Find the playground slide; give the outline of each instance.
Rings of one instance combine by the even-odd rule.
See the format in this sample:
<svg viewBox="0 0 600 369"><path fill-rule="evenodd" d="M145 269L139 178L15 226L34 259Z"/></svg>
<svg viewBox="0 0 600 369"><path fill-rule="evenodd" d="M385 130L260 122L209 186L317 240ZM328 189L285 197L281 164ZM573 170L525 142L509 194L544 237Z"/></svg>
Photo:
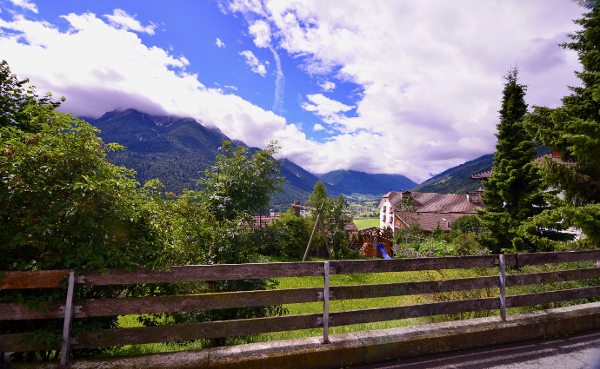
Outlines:
<svg viewBox="0 0 600 369"><path fill-rule="evenodd" d="M386 251L382 243L378 243L377 245L379 248L382 255L384 259L391 259L391 258Z"/></svg>

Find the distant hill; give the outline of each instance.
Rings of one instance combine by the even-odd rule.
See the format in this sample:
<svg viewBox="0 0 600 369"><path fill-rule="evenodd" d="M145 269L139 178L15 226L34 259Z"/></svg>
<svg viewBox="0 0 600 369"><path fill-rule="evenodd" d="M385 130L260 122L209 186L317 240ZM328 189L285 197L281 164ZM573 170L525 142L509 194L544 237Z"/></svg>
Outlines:
<svg viewBox="0 0 600 369"><path fill-rule="evenodd" d="M373 195L380 196L392 190L410 189L418 184L402 175L386 174L369 174L362 172L347 170L337 170L325 174L320 177L321 181L332 188L334 192L340 193L348 195L357 194Z"/></svg>
<svg viewBox="0 0 600 369"><path fill-rule="evenodd" d="M463 194L472 191L476 191L481 185L480 181L470 179L471 175L491 170L493 165L494 154L487 154L473 160L447 170L435 176L412 189L412 191L417 192L446 193Z"/></svg>
<svg viewBox="0 0 600 369"><path fill-rule="evenodd" d="M435 176L412 189L412 191L417 192L446 193L462 194L475 191L482 186L480 180L474 180L470 179L471 175L492 170L495 154L487 154L478 158L447 170ZM539 156L550 154L550 148L543 146L536 147L536 155Z"/></svg>

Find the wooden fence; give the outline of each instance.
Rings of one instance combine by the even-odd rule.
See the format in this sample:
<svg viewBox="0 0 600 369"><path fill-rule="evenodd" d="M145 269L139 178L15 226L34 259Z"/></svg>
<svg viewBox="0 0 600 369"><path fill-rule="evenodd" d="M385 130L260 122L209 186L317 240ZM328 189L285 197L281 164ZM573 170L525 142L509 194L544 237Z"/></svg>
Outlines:
<svg viewBox="0 0 600 369"><path fill-rule="evenodd" d="M67 300L53 303L46 312L28 310L27 304L0 303L0 321L60 318L64 319L63 342L62 347L50 347L61 351L61 365L67 365L70 348L79 349L215 338L323 327L323 343L329 343L328 327L440 315L500 309L501 319L505 320L507 308L600 297L600 286L588 287L532 294L505 296L506 287L600 278L600 267L529 274L505 274L505 267L600 260L600 250L562 252L409 259L274 263L172 267L169 271L155 272L141 269L134 272L114 270L104 276L96 272L77 277L70 270L58 270L31 272L4 272L5 276L0 277L0 289L58 288L63 278L68 278ZM115 285L145 283L210 281L223 280L226 275L228 280L315 276L324 276L324 287L168 296L87 300L80 305L73 301L74 288L81 286ZM323 301L323 313L310 314L134 328L107 329L100 333L86 333L75 339L71 338L71 327L73 319L108 316L176 312L314 302ZM498 275L474 278L347 286L329 286L329 275L334 274L376 273L471 268L476 267L498 268ZM329 301L484 289L500 288L500 297L472 299L349 311L329 312ZM49 349L43 341L23 345L25 334L0 334L0 352L42 351Z"/></svg>

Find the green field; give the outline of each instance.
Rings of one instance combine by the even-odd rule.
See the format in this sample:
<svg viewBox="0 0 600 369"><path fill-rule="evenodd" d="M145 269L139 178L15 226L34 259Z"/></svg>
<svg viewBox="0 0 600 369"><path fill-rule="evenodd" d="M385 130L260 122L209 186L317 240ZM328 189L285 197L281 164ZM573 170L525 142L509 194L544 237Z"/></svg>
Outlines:
<svg viewBox="0 0 600 369"><path fill-rule="evenodd" d="M359 218L354 218L353 220L356 226L359 230L368 228L373 227L379 227L380 223L380 221L379 217L361 217Z"/></svg>

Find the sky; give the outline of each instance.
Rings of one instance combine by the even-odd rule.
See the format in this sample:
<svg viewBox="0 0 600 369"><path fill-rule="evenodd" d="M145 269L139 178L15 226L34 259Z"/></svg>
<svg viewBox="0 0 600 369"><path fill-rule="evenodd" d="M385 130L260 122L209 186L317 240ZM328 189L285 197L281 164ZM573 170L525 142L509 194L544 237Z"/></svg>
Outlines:
<svg viewBox="0 0 600 369"><path fill-rule="evenodd" d="M79 116L97 118L109 111L132 108L150 114L192 117L207 127L216 127L232 139L240 139L250 146L263 148L273 140L280 148L276 157L288 159L316 174L342 169L375 173L402 174L419 183L449 168L495 151L496 133L505 74L513 67L519 67L519 83L529 86L525 100L531 106L560 107L561 98L569 94L568 86L580 85L573 72L581 69L575 52L557 46L581 28L573 23L585 10L570 0L427 0L331 0L186 0L156 1L0 0L0 56L20 79L29 78L40 94L51 92L55 98L67 98L59 110Z"/></svg>

